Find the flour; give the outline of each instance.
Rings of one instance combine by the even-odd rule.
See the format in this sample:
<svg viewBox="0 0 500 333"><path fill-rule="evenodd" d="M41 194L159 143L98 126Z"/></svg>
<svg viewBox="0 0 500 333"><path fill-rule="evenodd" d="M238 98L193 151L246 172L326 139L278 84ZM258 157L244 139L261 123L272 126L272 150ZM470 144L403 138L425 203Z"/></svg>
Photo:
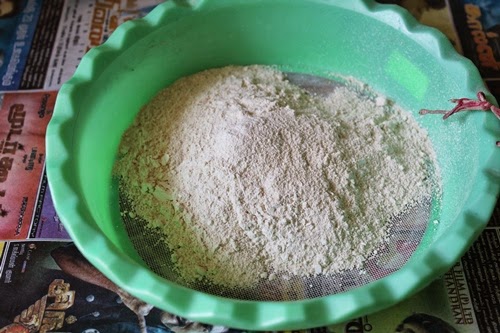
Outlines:
<svg viewBox="0 0 500 333"><path fill-rule="evenodd" d="M146 220L150 228L160 228L171 251L176 270L187 284L203 279L212 283L228 287L246 287L278 277L329 275L345 270L358 269L387 240L391 218L430 195L434 186L430 178L435 156L426 134L408 113L389 105L384 98L360 98L353 88L339 87L327 96L315 96L289 83L280 72L261 66L216 68L183 78L161 92L143 108L123 138L114 172L122 178L122 190L133 208L131 213Z"/></svg>

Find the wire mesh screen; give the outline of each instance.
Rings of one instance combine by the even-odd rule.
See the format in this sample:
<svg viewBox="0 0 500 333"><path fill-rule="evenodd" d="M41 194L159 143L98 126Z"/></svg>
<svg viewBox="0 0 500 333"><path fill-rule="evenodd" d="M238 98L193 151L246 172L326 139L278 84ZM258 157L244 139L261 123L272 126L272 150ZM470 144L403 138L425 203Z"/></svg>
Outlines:
<svg viewBox="0 0 500 333"><path fill-rule="evenodd" d="M353 270L345 271L332 275L321 275L306 278L294 277L278 274L273 281L264 280L252 288L242 289L231 289L213 284L208 281L200 281L194 284L187 285L177 273L171 259L171 252L165 242L161 240L164 235L159 231L147 227L146 221L125 215L123 219L126 230L135 248L148 267L155 273L171 281L193 289L215 295L232 298L246 300L274 301L293 300L299 300L324 296L343 292L366 284L386 276L399 269L406 263L420 243L425 232L432 210L431 199L429 198L393 219L391 228L387 243L381 245L374 255L367 260L362 268ZM126 200L121 200L122 210L131 211Z"/></svg>

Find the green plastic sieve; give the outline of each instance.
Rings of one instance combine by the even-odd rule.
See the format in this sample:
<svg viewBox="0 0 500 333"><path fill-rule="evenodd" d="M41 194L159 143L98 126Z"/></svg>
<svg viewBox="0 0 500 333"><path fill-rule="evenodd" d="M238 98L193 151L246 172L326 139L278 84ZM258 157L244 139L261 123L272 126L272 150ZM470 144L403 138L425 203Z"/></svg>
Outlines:
<svg viewBox="0 0 500 333"><path fill-rule="evenodd" d="M470 61L457 54L447 39L436 30L419 25L408 13L394 6L380 5L368 0L335 1L331 0L206 0L193 3L166 1L145 18L127 22L120 26L104 44L89 51L84 57L74 75L60 90L54 113L47 132L47 173L57 212L75 243L88 260L119 286L136 296L162 309L193 320L237 328L261 330L298 329L332 324L388 307L416 292L452 266L466 250L488 222L499 192L500 166L500 149L494 146L500 135L500 124L490 112L471 112L456 115L445 121L439 117L418 115L420 109L449 109L449 99L461 97L475 98L477 91L487 91L478 72ZM111 173L121 136L141 107L160 90L180 77L206 69L231 64L239 65L258 64L274 65L287 72L303 73L328 78L334 75L354 77L409 111L428 132L437 155L442 178L442 197L429 203L428 214L414 213L411 218L423 226L424 233L417 249L395 270L344 290L331 289L313 292L305 296L269 300L243 296L222 295L207 288L189 289L158 271L138 248L120 213L119 194Z"/></svg>

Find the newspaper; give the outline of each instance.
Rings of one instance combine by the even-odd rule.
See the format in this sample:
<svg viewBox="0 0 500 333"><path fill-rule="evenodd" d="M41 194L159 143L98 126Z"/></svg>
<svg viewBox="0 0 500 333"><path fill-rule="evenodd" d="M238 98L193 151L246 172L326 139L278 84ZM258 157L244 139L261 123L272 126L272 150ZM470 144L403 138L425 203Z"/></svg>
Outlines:
<svg viewBox="0 0 500 333"><path fill-rule="evenodd" d="M111 282L88 263L71 241L54 208L45 171L45 131L52 114L58 89L73 73L84 54L91 48L104 42L119 25L130 19L144 16L158 4L160 0L31 0L10 1L0 0L0 303L0 333L23 332L222 332L238 330L192 322L148 305L132 297ZM341 333L420 332L499 333L500 326L500 204L496 209L487 227L470 249L444 276L438 278L422 291L391 308L340 324L303 331ZM403 5L421 22L441 30L458 52L471 59L478 68L492 92L500 101L500 2L493 0L413 0L379 0L379 2ZM137 313L146 309L148 313L142 320Z"/></svg>
<svg viewBox="0 0 500 333"><path fill-rule="evenodd" d="M35 92L10 92L0 93L0 217L3 221L0 225L0 239L23 239L27 238L39 190L39 185L43 171L45 158L45 132L53 111L57 91L37 91Z"/></svg>
<svg viewBox="0 0 500 333"><path fill-rule="evenodd" d="M17 90L24 86L29 86L37 81L35 77L37 60L43 59L44 49L50 51L51 45L43 46L45 32L38 23L47 23L47 17L52 15L52 6L42 6L41 1L29 0L28 1L12 2L10 6L2 1L2 9L0 19L0 29L2 30L0 72L2 75L0 89L5 91L10 90Z"/></svg>
<svg viewBox="0 0 500 333"><path fill-rule="evenodd" d="M128 20L145 16L158 4L164 1L158 0L103 0L99 1L79 0L67 0L65 4L62 17L60 21L55 40L56 40L47 70L47 75L44 84L44 89L58 89L60 85L70 78L85 53L91 48L104 42L116 28L120 24Z"/></svg>
<svg viewBox="0 0 500 333"><path fill-rule="evenodd" d="M456 28L456 30L462 41L463 54L474 62L491 91L498 98L500 92L500 2L493 0L460 0L458 1L450 1L450 8L453 13L453 18Z"/></svg>

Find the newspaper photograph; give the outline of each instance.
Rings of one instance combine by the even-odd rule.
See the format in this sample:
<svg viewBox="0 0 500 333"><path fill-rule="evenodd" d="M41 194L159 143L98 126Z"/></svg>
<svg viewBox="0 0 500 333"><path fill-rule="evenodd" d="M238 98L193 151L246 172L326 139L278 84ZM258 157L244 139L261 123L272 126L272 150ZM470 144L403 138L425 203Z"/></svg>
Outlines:
<svg viewBox="0 0 500 333"><path fill-rule="evenodd" d="M462 43L463 53L467 58L471 59L478 68L481 74L491 91L498 99L500 96L500 89L499 85L500 75L500 2L493 0L456 0L450 2L450 7L453 14L453 20Z"/></svg>
<svg viewBox="0 0 500 333"><path fill-rule="evenodd" d="M1 81L0 90L7 91L26 89L42 88L50 55L55 39L55 34L61 11L63 0L50 0L50 5L44 5L42 0L21 0L19 1L1 1L0 20L0 69Z"/></svg>

